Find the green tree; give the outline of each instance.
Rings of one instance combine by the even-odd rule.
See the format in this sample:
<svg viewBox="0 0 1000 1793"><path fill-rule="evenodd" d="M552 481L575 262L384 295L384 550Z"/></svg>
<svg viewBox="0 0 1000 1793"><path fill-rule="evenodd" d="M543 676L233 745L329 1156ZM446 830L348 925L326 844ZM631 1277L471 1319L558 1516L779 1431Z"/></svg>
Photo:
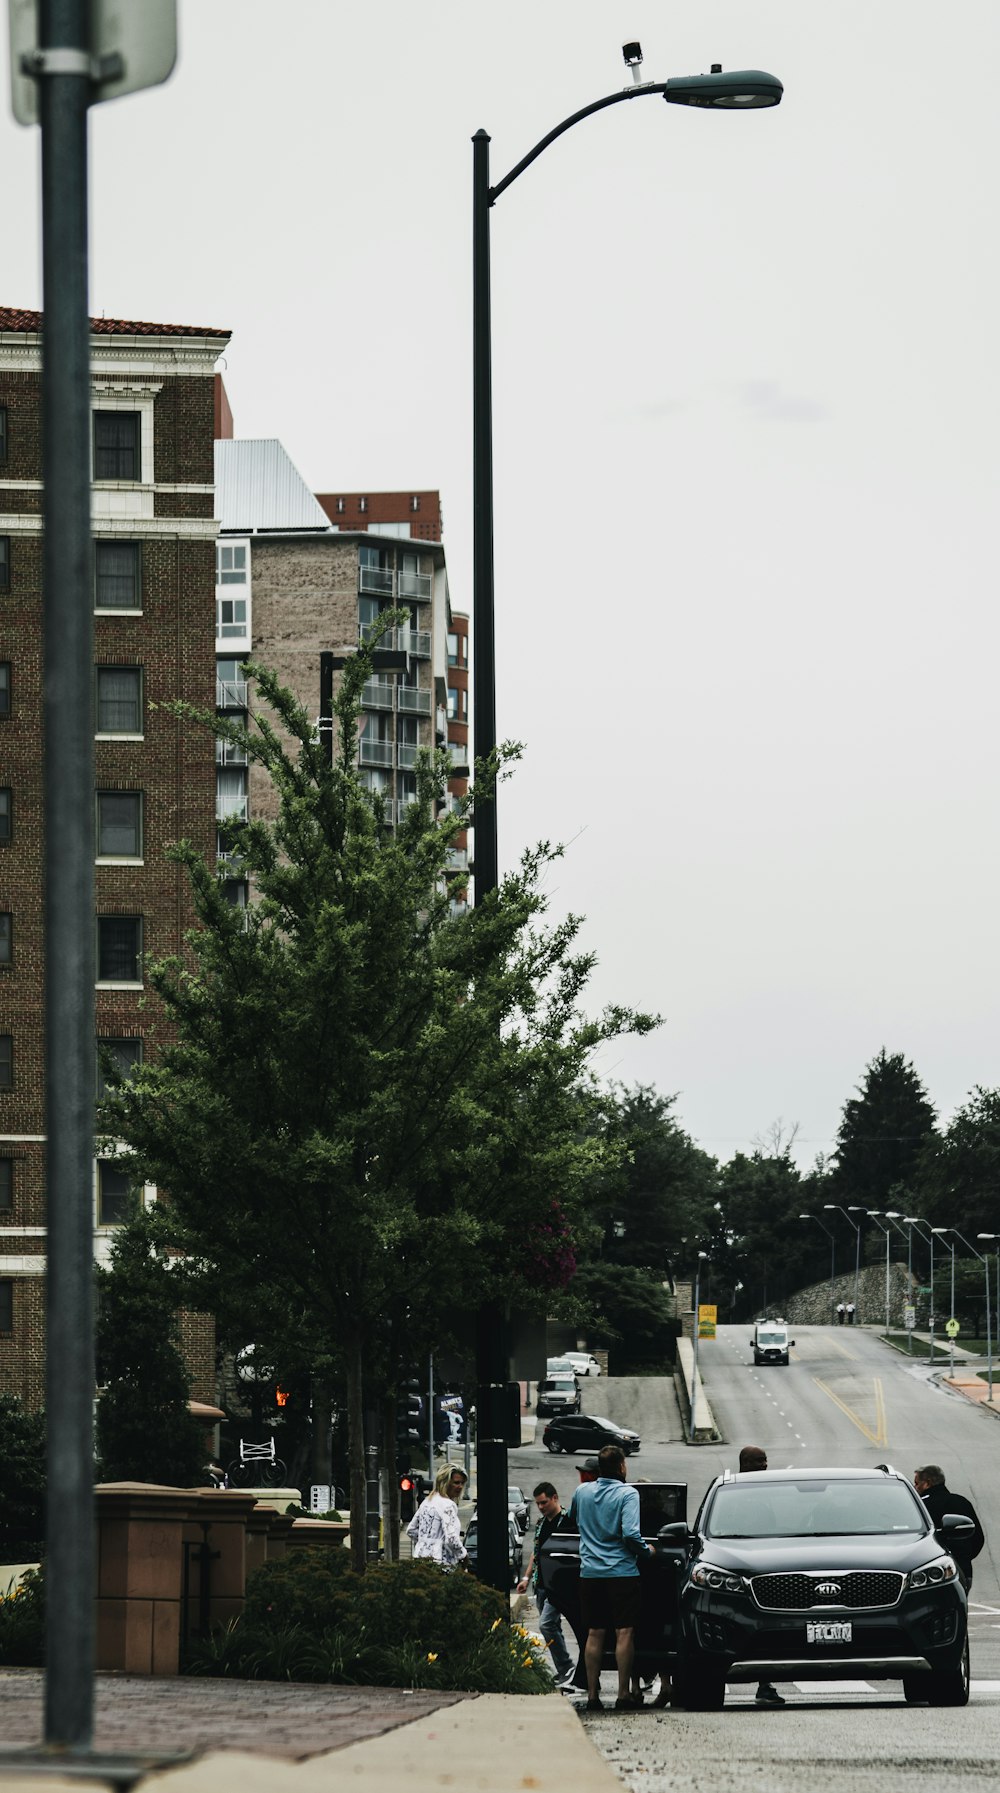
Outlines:
<svg viewBox="0 0 1000 1793"><path fill-rule="evenodd" d="M106 1107L107 1131L132 1148L138 1172L168 1191L156 1224L185 1259L201 1304L219 1314L223 1336L259 1340L276 1360L308 1363L314 1387L346 1378L352 1544L357 1567L364 1567L364 1376L395 1388L403 1354L446 1334L455 1313L485 1299L543 1302L573 1274L577 1217L587 1188L611 1149L590 1122L594 1100L587 1067L597 1045L653 1020L618 1007L591 1021L579 1012L593 958L576 950L579 917L547 924L541 882L556 850L542 845L467 915L453 916L446 876L448 850L470 818L471 799L439 815L451 763L444 753L419 764L416 797L394 834L385 828L381 798L361 785L356 769L359 695L372 666L370 647L348 661L336 701L337 751L332 757L301 706L264 668L247 665L263 704L245 726L181 709L181 713L239 743L273 781L278 820L237 825L231 835L255 897L245 911L229 907L220 878L187 843L172 850L189 874L199 926L188 936L189 957L146 967L170 1024L157 1058L113 1090Z"/></svg>
<svg viewBox="0 0 1000 1793"><path fill-rule="evenodd" d="M33 1562L43 1554L45 1529L46 1452L45 1420L43 1414L26 1412L19 1400L12 1396L0 1395L0 1562ZM0 1597L6 1592L0 1580Z"/></svg>
<svg viewBox="0 0 1000 1793"><path fill-rule="evenodd" d="M976 1086L967 1101L955 1113L944 1132L928 1141L918 1172L920 1210L939 1225L955 1226L974 1243L978 1231L998 1232L997 1214L1000 1195L1000 1091Z"/></svg>
<svg viewBox="0 0 1000 1793"><path fill-rule="evenodd" d="M788 1298L808 1277L807 1268L815 1242L807 1234L806 1226L797 1219L802 1209L802 1185L799 1171L786 1149L772 1155L757 1149L751 1154L738 1153L720 1169L721 1228L728 1247L728 1275L732 1285L742 1282L740 1309L752 1313L782 1309ZM716 1276L725 1258L718 1245L711 1254Z"/></svg>
<svg viewBox="0 0 1000 1793"><path fill-rule="evenodd" d="M848 1099L843 1108L832 1165L830 1201L859 1210L851 1217L863 1228L862 1256L867 1256L870 1237L876 1230L865 1220L864 1209L913 1211L915 1187L924 1155L935 1139L935 1112L914 1066L899 1053L888 1055L884 1047L867 1066L856 1095Z"/></svg>
<svg viewBox="0 0 1000 1793"><path fill-rule="evenodd" d="M204 1485L206 1455L201 1428L189 1411L190 1380L179 1344L177 1277L157 1242L152 1218L142 1213L118 1231L112 1249L110 1270L98 1269L99 1306L97 1332L98 1377L103 1386L95 1417L99 1477L106 1481L136 1480L185 1487Z"/></svg>

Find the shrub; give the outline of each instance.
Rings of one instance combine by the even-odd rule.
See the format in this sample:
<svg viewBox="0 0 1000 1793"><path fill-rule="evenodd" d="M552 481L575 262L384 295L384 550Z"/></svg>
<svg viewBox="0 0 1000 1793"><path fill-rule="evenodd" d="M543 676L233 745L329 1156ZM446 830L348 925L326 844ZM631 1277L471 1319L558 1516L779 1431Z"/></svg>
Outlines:
<svg viewBox="0 0 1000 1793"><path fill-rule="evenodd" d="M18 1398L0 1394L0 1562L17 1563L36 1560L42 1555L45 1524L46 1449L44 1415L26 1412Z"/></svg>
<svg viewBox="0 0 1000 1793"><path fill-rule="evenodd" d="M44 1608L44 1571L40 1570L27 1570L18 1582L12 1582L0 1589L0 1665L25 1667L42 1665L45 1657Z"/></svg>
<svg viewBox="0 0 1000 1793"><path fill-rule="evenodd" d="M501 1594L463 1573L445 1574L431 1562L415 1561L380 1566L361 1576L352 1570L347 1551L300 1551L264 1566L249 1578L243 1617L192 1650L187 1666L190 1673L485 1692L546 1693L554 1685L542 1641L521 1627L505 1624L507 1605Z"/></svg>

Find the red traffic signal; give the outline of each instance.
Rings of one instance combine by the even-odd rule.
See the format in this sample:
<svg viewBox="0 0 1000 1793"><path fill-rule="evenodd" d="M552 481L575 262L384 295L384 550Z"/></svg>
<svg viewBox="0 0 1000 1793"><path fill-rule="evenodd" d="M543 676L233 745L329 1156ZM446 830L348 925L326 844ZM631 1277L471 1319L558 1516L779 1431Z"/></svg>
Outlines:
<svg viewBox="0 0 1000 1793"><path fill-rule="evenodd" d="M412 1477L408 1475L403 1475L400 1479L400 1490L403 1492L412 1492L415 1487L415 1483Z"/></svg>

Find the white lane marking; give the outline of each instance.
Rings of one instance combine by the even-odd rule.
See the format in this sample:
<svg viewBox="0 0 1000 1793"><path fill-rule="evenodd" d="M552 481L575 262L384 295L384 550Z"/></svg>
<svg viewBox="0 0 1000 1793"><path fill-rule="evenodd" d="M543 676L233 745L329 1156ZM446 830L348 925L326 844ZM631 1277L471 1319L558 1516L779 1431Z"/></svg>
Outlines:
<svg viewBox="0 0 1000 1793"><path fill-rule="evenodd" d="M976 1681L970 1681L970 1693L996 1694L1000 1692L1000 1681L993 1680L987 1681Z"/></svg>

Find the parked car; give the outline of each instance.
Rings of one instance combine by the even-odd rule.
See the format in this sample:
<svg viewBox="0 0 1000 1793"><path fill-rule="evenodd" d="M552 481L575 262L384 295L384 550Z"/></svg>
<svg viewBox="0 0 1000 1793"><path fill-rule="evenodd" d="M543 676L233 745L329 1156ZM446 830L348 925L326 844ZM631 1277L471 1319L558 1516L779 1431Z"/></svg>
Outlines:
<svg viewBox="0 0 1000 1793"><path fill-rule="evenodd" d="M635 1669L644 1679L677 1673L681 1652L679 1591L687 1561L686 1524L686 1484L642 1484L638 1489L640 1504L640 1529L645 1540L654 1545L654 1554L639 1559L642 1596L639 1622L635 1636ZM586 1684L583 1653L587 1632L581 1621L579 1597L579 1534L562 1530L550 1534L541 1548L539 1570L547 1594L573 1630L580 1648L576 1685L583 1689ZM603 1668L615 1668L615 1633L607 1633Z"/></svg>
<svg viewBox="0 0 1000 1793"><path fill-rule="evenodd" d="M536 1413L538 1417L565 1412L578 1413L581 1406L581 1398L579 1384L575 1376L571 1372L548 1377L537 1384Z"/></svg>
<svg viewBox="0 0 1000 1793"><path fill-rule="evenodd" d="M554 1419L543 1429L542 1442L551 1453L581 1451L596 1452L608 1444L619 1444L627 1455L638 1452L641 1440L636 1432L618 1425L605 1418L592 1415L576 1414Z"/></svg>
<svg viewBox="0 0 1000 1793"><path fill-rule="evenodd" d="M514 1587L521 1577L523 1568L523 1535L512 1516L508 1515L509 1562L511 1583ZM469 1521L464 1540L469 1557L470 1567L475 1571L478 1566L478 1520L474 1517Z"/></svg>
<svg viewBox="0 0 1000 1793"><path fill-rule="evenodd" d="M938 1531L908 1479L887 1467L876 1469L789 1469L722 1476L710 1487L693 1526L669 1525L660 1536L687 1544L688 1565L680 1595L683 1646L679 1693L683 1704L696 1711L721 1709L727 1682L850 1680L902 1680L905 1700L947 1707L967 1704L969 1684L966 1595L948 1545L973 1524L962 1515L945 1515Z"/></svg>
<svg viewBox="0 0 1000 1793"><path fill-rule="evenodd" d="M564 1355L575 1372L578 1376L599 1376L601 1372L601 1367L596 1357L586 1352L569 1352Z"/></svg>
<svg viewBox="0 0 1000 1793"><path fill-rule="evenodd" d="M527 1528L529 1512L528 1499L522 1490L517 1485L510 1485L507 1490L508 1508L509 1514L515 1521L522 1536Z"/></svg>
<svg viewBox="0 0 1000 1793"><path fill-rule="evenodd" d="M784 1321L774 1320L757 1322L750 1343L754 1353L754 1362L757 1366L767 1363L789 1364L789 1346L794 1347L795 1341L789 1338L789 1331Z"/></svg>

